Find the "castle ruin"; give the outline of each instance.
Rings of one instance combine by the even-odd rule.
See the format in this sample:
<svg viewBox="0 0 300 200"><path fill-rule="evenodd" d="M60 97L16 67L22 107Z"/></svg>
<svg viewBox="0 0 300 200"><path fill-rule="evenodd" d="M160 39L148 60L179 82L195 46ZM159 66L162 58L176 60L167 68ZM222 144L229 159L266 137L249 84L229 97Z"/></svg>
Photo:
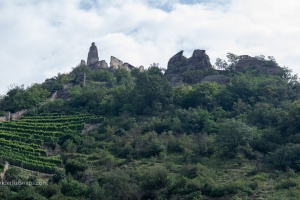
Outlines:
<svg viewBox="0 0 300 200"><path fill-rule="evenodd" d="M90 67L93 69L125 69L129 71L133 70L135 67L132 65L128 63L124 62L117 58L113 56L111 56L109 66L108 65L105 60L100 60L99 62L98 50L94 42L93 42L89 50L86 64L84 60L81 60L80 66L84 66L86 65Z"/></svg>

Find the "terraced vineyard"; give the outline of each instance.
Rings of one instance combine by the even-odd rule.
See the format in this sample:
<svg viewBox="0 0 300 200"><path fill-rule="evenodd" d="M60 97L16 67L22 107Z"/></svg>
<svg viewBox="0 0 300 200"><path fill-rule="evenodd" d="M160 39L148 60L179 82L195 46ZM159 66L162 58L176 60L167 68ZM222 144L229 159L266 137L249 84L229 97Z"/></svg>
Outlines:
<svg viewBox="0 0 300 200"><path fill-rule="evenodd" d="M38 115L36 116L30 116L22 117L22 119L17 121L3 122L0 123L0 155L2 159L14 165L28 169L48 173L52 173L55 169L61 165L61 160L59 156L48 156L47 149L44 147L48 144L53 144L57 143L59 136L64 133L79 131L83 129L85 123L97 123L103 120L102 118L92 115L63 115L65 116L57 115Z"/></svg>

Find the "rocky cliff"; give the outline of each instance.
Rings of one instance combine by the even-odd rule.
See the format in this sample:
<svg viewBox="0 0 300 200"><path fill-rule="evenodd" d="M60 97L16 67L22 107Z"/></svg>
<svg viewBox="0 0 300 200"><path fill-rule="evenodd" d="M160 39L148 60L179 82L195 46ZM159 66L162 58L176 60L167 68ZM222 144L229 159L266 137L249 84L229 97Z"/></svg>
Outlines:
<svg viewBox="0 0 300 200"><path fill-rule="evenodd" d="M222 84L228 82L229 78L223 75L218 75L218 72L211 65L209 56L207 55L205 50L200 50L195 50L190 58L183 57L183 51L179 52L169 59L168 63L168 67L165 73L165 75L170 82L175 85L186 83L195 83L207 81L213 82L217 82Z"/></svg>
<svg viewBox="0 0 300 200"><path fill-rule="evenodd" d="M258 73L263 73L269 75L279 75L282 73L282 69L278 66L276 62L269 60L260 59L255 57L253 57L246 55L242 55L244 56L240 56L240 58L235 67L235 70L238 72L244 72L248 70L255 71Z"/></svg>

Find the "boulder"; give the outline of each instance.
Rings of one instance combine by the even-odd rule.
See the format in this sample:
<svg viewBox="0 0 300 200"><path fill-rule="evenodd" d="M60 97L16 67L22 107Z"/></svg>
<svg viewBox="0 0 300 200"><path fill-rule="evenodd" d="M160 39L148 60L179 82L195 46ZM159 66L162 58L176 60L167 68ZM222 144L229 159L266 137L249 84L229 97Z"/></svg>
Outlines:
<svg viewBox="0 0 300 200"><path fill-rule="evenodd" d="M93 42L91 46L88 54L87 63L88 66L95 63L95 62L99 61L98 52L97 48L94 42Z"/></svg>

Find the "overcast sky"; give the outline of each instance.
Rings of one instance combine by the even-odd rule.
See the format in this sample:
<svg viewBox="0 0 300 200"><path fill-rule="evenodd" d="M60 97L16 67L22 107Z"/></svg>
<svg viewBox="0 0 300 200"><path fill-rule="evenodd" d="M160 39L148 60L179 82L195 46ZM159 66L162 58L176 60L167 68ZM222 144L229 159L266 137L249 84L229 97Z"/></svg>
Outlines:
<svg viewBox="0 0 300 200"><path fill-rule="evenodd" d="M109 63L110 56L112 55L135 66L143 65L147 67L152 63L159 63L159 67L166 67L169 58L179 51L184 49L184 55L190 57L194 49L204 49L210 57L213 65L216 58L225 58L228 51L240 55L246 54L253 56L262 54L266 56L274 56L280 66L287 66L300 75L299 61L300 55L300 1L292 0L157 0L35 0L0 0L0 67L1 71L0 86L0 94L4 94L12 84L29 86L33 83L39 83L60 73L70 72L72 68L79 64L81 59L86 60L88 51L91 43L95 42L98 48L100 60L105 60Z"/></svg>

